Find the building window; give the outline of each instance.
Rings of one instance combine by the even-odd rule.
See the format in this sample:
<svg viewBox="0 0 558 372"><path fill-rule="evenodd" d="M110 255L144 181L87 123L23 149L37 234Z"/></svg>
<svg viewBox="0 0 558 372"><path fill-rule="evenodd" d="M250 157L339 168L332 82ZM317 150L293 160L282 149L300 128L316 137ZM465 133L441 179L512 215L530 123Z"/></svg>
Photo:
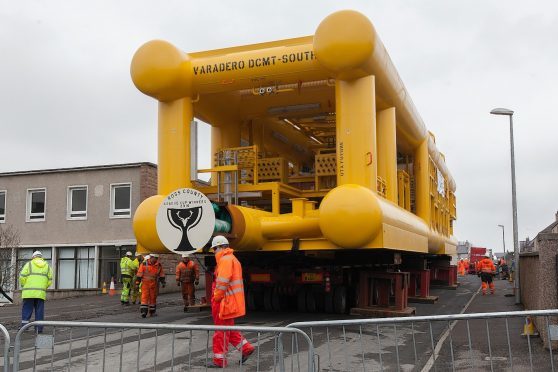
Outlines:
<svg viewBox="0 0 558 372"><path fill-rule="evenodd" d="M42 256L52 269L52 248L44 248L16 248L16 260L17 274L17 278L19 278L19 274L21 271L24 265L32 259L32 253L35 251L40 251L42 254ZM20 288L19 281L17 279L18 283L17 287Z"/></svg>
<svg viewBox="0 0 558 372"><path fill-rule="evenodd" d="M29 189L27 192L27 222L41 221L45 221L46 211L46 189Z"/></svg>
<svg viewBox="0 0 558 372"><path fill-rule="evenodd" d="M110 213L111 218L127 218L131 217L131 186L130 182L125 184L115 184L111 185L111 209L110 207L111 215Z"/></svg>
<svg viewBox="0 0 558 372"><path fill-rule="evenodd" d="M57 289L77 289L94 288L94 261L95 247L64 247L58 249L58 258Z"/></svg>
<svg viewBox="0 0 558 372"><path fill-rule="evenodd" d="M83 220L87 219L87 202L88 190L87 186L69 186L68 189L67 212L67 219L72 220Z"/></svg>
<svg viewBox="0 0 558 372"><path fill-rule="evenodd" d="M4 223L5 222L6 212L6 196L7 192L5 190L1 190L3 191L0 191L0 223Z"/></svg>

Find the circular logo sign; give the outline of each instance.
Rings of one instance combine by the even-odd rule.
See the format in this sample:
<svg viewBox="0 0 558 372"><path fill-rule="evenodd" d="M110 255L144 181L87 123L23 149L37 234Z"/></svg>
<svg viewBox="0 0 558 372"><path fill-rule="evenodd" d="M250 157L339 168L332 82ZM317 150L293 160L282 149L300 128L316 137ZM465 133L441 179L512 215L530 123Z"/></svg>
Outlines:
<svg viewBox="0 0 558 372"><path fill-rule="evenodd" d="M210 239L213 233L215 225L215 216L211 202L204 194L194 189L186 188L182 188L174 191L165 198L158 211L156 219L156 226L157 232L161 241L168 249L180 254L191 254L196 250L203 247Z"/></svg>

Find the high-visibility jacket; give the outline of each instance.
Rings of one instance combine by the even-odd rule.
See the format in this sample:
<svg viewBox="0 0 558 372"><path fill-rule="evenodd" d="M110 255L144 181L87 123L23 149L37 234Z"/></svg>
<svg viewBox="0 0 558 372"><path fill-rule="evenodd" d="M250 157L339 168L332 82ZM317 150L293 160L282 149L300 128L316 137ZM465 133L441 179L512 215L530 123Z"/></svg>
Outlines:
<svg viewBox="0 0 558 372"><path fill-rule="evenodd" d="M126 275L132 277L134 273L133 270L133 261L128 257L126 256L121 259L120 263L121 275Z"/></svg>
<svg viewBox="0 0 558 372"><path fill-rule="evenodd" d="M146 260L141 264L136 276L136 277L141 279L143 281L156 281L160 278L165 278L165 275L161 265L159 262L153 264L148 261L150 260Z"/></svg>
<svg viewBox="0 0 558 372"><path fill-rule="evenodd" d="M194 261L190 260L186 263L182 262L184 261L179 262L176 268L175 277L176 275L176 281L183 283L190 283L199 280L199 267Z"/></svg>
<svg viewBox="0 0 558 372"><path fill-rule="evenodd" d="M35 257L24 265L19 276L19 281L22 288L22 293L21 297L24 299L29 298L35 298L45 300L46 298L46 291L52 282L52 270L46 261L41 257Z"/></svg>
<svg viewBox="0 0 558 372"><path fill-rule="evenodd" d="M489 258L484 258L480 261L479 262L479 271L483 273L492 273L496 271L496 269L491 259Z"/></svg>
<svg viewBox="0 0 558 372"><path fill-rule="evenodd" d="M217 266L215 272L215 288L213 294L213 300L220 303L219 317L222 319L230 319L240 317L246 314L244 292L242 274L242 268L240 263L233 254L234 250L230 248L226 248L216 254L216 258Z"/></svg>

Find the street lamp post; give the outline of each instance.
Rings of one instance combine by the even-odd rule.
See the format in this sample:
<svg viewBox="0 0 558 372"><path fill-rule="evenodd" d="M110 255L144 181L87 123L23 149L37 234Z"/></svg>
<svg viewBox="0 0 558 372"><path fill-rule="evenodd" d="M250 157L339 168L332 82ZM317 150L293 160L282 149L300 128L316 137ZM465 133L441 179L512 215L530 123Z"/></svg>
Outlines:
<svg viewBox="0 0 558 372"><path fill-rule="evenodd" d="M504 256L506 256L507 252L506 253L505 240L505 229L504 225L499 224L498 226L502 228L502 236L503 242Z"/></svg>
<svg viewBox="0 0 558 372"><path fill-rule="evenodd" d="M494 115L504 115L509 117L510 125L510 137L511 159L512 194L513 220L513 232L514 254L515 269L514 278L515 301L516 305L521 303L520 296L519 261L518 227L517 226L517 210L516 191L515 168L514 146L513 127L513 117L514 111L503 108L495 108L490 113Z"/></svg>

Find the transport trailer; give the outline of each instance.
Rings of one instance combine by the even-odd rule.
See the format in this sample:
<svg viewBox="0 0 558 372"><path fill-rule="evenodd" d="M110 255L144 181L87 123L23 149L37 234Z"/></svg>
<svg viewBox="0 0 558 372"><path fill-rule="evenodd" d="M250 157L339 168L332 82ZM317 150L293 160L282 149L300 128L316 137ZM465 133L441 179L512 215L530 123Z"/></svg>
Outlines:
<svg viewBox="0 0 558 372"><path fill-rule="evenodd" d="M487 248L481 247L472 247L470 248L469 259L470 264L469 266L468 273L471 274L476 274L476 263L481 260L482 260L487 251L488 251Z"/></svg>
<svg viewBox="0 0 558 372"><path fill-rule="evenodd" d="M215 260L201 251L213 235L222 234L229 239L243 265L249 308L278 310L287 305L306 312L316 310L373 314L385 311L411 313L407 303L411 297L428 298L430 281L456 285L456 269L450 262L457 244L452 235L456 213L455 184L433 135L426 128L374 28L369 19L356 11L339 11L323 19L312 36L186 54L166 41L154 40L142 45L135 54L130 68L134 84L142 92L158 100L158 194L143 201L135 212L133 225L140 251L202 254L209 271ZM198 145L196 134L196 120L211 124L211 148L215 158L211 169L196 169L196 158ZM211 173L210 183L197 180L197 173Z"/></svg>

